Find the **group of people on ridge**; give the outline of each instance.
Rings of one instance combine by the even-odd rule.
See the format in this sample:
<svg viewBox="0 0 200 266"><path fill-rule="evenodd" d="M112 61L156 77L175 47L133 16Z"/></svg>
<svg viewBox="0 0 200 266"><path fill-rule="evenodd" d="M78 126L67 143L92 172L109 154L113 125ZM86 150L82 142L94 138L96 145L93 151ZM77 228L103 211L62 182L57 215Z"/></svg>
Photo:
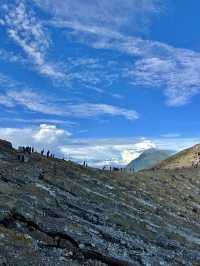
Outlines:
<svg viewBox="0 0 200 266"><path fill-rule="evenodd" d="M55 158L55 155L53 154L48 150L46 154L46 157L49 158ZM41 155L44 156L44 148L41 152Z"/></svg>
<svg viewBox="0 0 200 266"><path fill-rule="evenodd" d="M23 147L19 147L18 150L17 159L22 162L25 162L26 155L30 155L35 152L35 151L34 147L28 146L21 146ZM47 159L48 158L53 158L54 160L55 156L55 155L48 150L46 154ZM40 153L43 157L44 155L44 151L45 153L44 149L43 150L42 149Z"/></svg>

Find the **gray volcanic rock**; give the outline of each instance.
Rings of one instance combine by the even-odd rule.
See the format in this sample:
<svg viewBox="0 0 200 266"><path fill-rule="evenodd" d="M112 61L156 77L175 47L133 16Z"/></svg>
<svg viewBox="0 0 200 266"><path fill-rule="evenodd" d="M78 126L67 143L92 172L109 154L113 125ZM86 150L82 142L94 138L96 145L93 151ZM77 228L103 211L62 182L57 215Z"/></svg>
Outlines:
<svg viewBox="0 0 200 266"><path fill-rule="evenodd" d="M0 265L12 266L47 265L99 266L114 265L124 266L141 265L151 266L164 265L200 265L200 225L199 221L200 211L200 173L199 169L194 169L146 171L142 173L133 174L111 173L90 168L86 168L76 164L57 159L46 158L36 153L30 154L28 162L18 162L16 151L9 147L3 160L0 156Z"/></svg>

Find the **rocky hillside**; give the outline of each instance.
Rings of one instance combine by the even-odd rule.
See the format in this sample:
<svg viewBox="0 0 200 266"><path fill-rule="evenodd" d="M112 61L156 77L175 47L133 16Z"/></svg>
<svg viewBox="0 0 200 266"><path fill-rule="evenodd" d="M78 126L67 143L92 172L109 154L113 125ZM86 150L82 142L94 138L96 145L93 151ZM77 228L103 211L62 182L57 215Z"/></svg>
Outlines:
<svg viewBox="0 0 200 266"><path fill-rule="evenodd" d="M83 167L66 161L44 157L36 153L26 156L25 162L17 161L17 151L13 149L9 143L0 141L0 265L11 266L27 266L31 265L58 266L104 266L108 265L115 266L155 266L159 265L174 266L183 265L187 266L200 265L200 178L200 169L196 168L176 170L167 170L147 171L134 174L111 173Z"/></svg>
<svg viewBox="0 0 200 266"><path fill-rule="evenodd" d="M152 167L160 162L165 159L169 157L173 154L173 152L168 150L161 150L152 148L143 152L139 157L128 164L126 168L129 169L134 169L135 171L139 171L144 169L148 169Z"/></svg>
<svg viewBox="0 0 200 266"><path fill-rule="evenodd" d="M194 167L199 165L200 167L200 146L199 144L187 149L182 151L168 158L160 163L155 167L157 167L161 169L167 169L186 168Z"/></svg>

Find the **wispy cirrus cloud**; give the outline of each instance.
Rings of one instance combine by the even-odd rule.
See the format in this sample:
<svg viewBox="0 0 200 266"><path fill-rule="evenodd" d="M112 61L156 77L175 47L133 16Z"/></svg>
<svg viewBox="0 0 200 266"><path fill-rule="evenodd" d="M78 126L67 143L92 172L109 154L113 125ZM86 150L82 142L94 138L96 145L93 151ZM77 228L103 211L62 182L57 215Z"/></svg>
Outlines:
<svg viewBox="0 0 200 266"><path fill-rule="evenodd" d="M79 124L75 122L68 120L67 121L64 117L63 119L59 118L57 119L44 117L42 118L28 118L30 119L24 118L20 118L20 114L17 114L12 116L12 122L16 123L20 123L20 125L29 125L34 126L42 124L60 125L65 126L68 128L75 128L79 126ZM3 116L0 118L2 122L4 122L8 123L10 120L10 118L8 117Z"/></svg>
<svg viewBox="0 0 200 266"><path fill-rule="evenodd" d="M34 0L34 3L50 14L50 20L41 21L30 8L28 8L25 1L16 1L12 4L8 4L2 5L1 10L3 15L1 19L0 24L6 28L11 39L22 48L42 75L46 75L56 79L79 83L86 88L91 88L95 91L101 93L103 90L101 85L103 79L107 86L112 86L114 82L119 81L123 78L130 84L134 86L151 87L161 89L166 97L166 103L170 106L180 106L189 103L194 96L200 93L200 76L199 72L200 60L200 53L187 49L176 48L170 45L152 40L143 39L135 36L135 33L140 26L144 24L148 17L158 13L162 8L161 1L151 0L149 1L145 0L139 1L135 0L115 1L102 1L96 0L86 3L79 0L71 1L58 0L54 1L46 0ZM65 35L74 37L76 41L86 44L95 49L105 49L128 55L132 61L128 66L122 62L111 67L104 62L96 59L88 58L80 58L77 61L69 58L60 64L62 70L50 61L48 61L47 52L51 44L48 29L51 26L66 30ZM19 58L13 55L12 60L19 60ZM8 57L3 53L4 58Z"/></svg>
<svg viewBox="0 0 200 266"><path fill-rule="evenodd" d="M113 0L109 1L105 0L98 1L100 0L86 1L76 0L72 1L68 0L57 0L53 1L49 0L34 0L40 7L50 13L56 19L61 22L68 23L68 26L77 25L82 25L83 28L93 29L99 27L104 28L106 31L115 29L119 31L126 29L131 31L138 31L143 26L147 23L149 16L156 13L160 11L161 1L157 0L123 0L125 1L117 0Z"/></svg>
<svg viewBox="0 0 200 266"><path fill-rule="evenodd" d="M75 117L93 117L103 115L117 116L121 116L129 120L135 120L139 118L139 114L135 111L134 110L130 110L116 106L111 105L107 104L97 103L83 103L79 104L69 105L68 106L66 109L68 110L69 114Z"/></svg>
<svg viewBox="0 0 200 266"><path fill-rule="evenodd" d="M51 14L52 18L46 24L60 28L67 29L67 35L72 36L79 42L84 43L95 49L107 49L116 51L127 55L132 58L132 63L127 67L122 64L118 71L124 71L124 76L129 83L137 86L158 88L162 89L164 94L167 98L166 103L170 106L180 106L189 103L193 96L200 93L200 76L199 72L200 58L200 53L187 49L178 48L161 42L135 37L135 32L137 32L138 25L142 26L147 18L153 14L160 12L162 9L161 1L119 1L116 6L116 1L93 1L93 3L83 3L79 1L54 1L44 0L46 1L34 0L37 4ZM115 76L114 80L118 80L119 76ZM143 22L137 17L142 17ZM134 24L133 20L139 22ZM132 24L136 25L135 29Z"/></svg>
<svg viewBox="0 0 200 266"><path fill-rule="evenodd" d="M129 77L131 77L134 84L151 87L158 88L164 88L164 93L167 98L167 104L170 106L179 106L187 104L192 98L194 96L200 93L200 75L199 71L200 63L200 54L189 50L179 49L168 46L164 52L164 56L159 56L159 54L150 56L137 61L133 69L129 73Z"/></svg>
<svg viewBox="0 0 200 266"><path fill-rule="evenodd" d="M192 98L194 96L200 93L200 75L199 71L200 61L200 53L188 49L176 48L167 44L155 41L146 40L139 38L121 35L116 37L116 34L110 34L110 38L99 39L99 37L92 40L85 36L82 40L96 49L109 49L118 51L118 52L126 54L132 57L133 63L128 66L121 66L124 76L128 82L134 85L146 87L161 88L164 92L167 99L166 103L170 106L179 106L187 104Z"/></svg>
<svg viewBox="0 0 200 266"><path fill-rule="evenodd" d="M81 118L92 118L105 115L110 116L117 116L122 117L129 120L135 120L139 118L139 114L136 111L107 104L101 103L89 103L87 102L74 104L66 102L62 103L58 103L59 99L54 100L52 97L43 95L27 88L26 90L9 90L3 94L0 94L0 105L2 105L11 108L16 108L18 105L30 111L36 112L49 115L68 117Z"/></svg>
<svg viewBox="0 0 200 266"><path fill-rule="evenodd" d="M118 52L126 54L132 57L133 63L128 66L121 66L124 75L123 75L130 84L146 87L161 88L164 92L167 99L166 103L170 106L179 106L187 104L192 98L194 96L200 93L200 74L199 70L200 62L200 53L191 50L178 48L160 42L147 40L136 37L129 37L121 35L116 38L115 35L110 35L110 38L89 40L84 36L86 43L97 49L109 49L118 51Z"/></svg>
<svg viewBox="0 0 200 266"><path fill-rule="evenodd" d="M21 56L9 51L8 53L8 51L4 49L0 49L0 60L1 60L12 63L18 63L18 62L22 64L26 64L27 63L25 59Z"/></svg>
<svg viewBox="0 0 200 266"><path fill-rule="evenodd" d="M48 103L49 101L48 96L45 96L41 94L37 93L32 90L26 89L22 90L8 90L5 94L0 96L0 103L1 105L5 105L7 107L12 107L21 106L31 111L50 115L62 115L63 113L61 110L54 105L50 103Z"/></svg>
<svg viewBox="0 0 200 266"><path fill-rule="evenodd" d="M42 24L35 14L31 9L27 7L25 1L20 1L16 0L9 4L5 3L0 8L1 14L0 18L1 20L0 25L6 28L7 33L11 40L12 40L21 48L31 61L40 74L53 78L58 79L63 79L64 75L54 63L49 61L46 55L46 51L48 50L50 45L50 41L48 37L48 32L44 28ZM14 61L18 57L15 55L11 57Z"/></svg>

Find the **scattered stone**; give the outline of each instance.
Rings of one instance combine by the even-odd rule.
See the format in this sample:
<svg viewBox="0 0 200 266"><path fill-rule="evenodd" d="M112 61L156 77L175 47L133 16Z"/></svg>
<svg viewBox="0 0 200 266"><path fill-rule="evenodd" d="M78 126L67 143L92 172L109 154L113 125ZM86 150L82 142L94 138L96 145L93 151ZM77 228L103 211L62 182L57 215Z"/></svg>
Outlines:
<svg viewBox="0 0 200 266"><path fill-rule="evenodd" d="M52 158L48 159L35 152L28 155L29 159L25 164L17 160L17 151L13 149L11 144L0 141L0 266L7 266L66 266L155 266L159 265L168 266L176 266L181 265L186 266L199 265L200 258L199 221L198 215L193 215L199 213L200 191L199 181L200 173L200 168L196 168L176 170L157 169L136 173L130 173L126 176L124 172L113 173L80 166L72 162Z"/></svg>
<svg viewBox="0 0 200 266"><path fill-rule="evenodd" d="M79 248L82 249L86 248L85 247L85 245L83 244L79 244Z"/></svg>

